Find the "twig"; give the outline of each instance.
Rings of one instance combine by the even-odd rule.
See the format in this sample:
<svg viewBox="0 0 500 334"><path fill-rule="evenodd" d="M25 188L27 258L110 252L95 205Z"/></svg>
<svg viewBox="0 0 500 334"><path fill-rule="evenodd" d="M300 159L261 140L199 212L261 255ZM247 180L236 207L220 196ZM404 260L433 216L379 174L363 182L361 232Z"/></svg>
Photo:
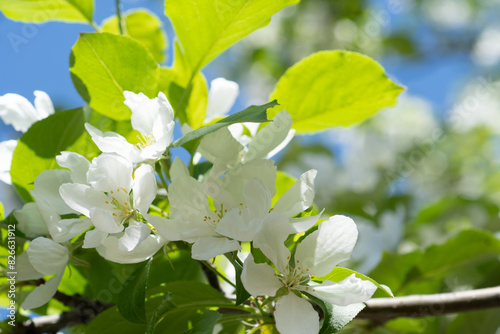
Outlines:
<svg viewBox="0 0 500 334"><path fill-rule="evenodd" d="M409 317L413 318L431 316L438 316L446 314L466 312L470 311L500 307L500 286L489 288L447 293L424 295L415 295L392 298L378 298L372 299L366 302L367 307L359 313L358 318L384 321L395 318L404 317Z"/></svg>

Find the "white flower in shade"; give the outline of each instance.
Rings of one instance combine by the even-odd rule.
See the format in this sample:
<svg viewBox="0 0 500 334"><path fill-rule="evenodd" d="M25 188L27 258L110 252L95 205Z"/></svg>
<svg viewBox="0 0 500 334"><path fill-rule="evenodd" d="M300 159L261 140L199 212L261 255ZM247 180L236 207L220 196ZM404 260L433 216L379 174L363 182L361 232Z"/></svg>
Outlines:
<svg viewBox="0 0 500 334"><path fill-rule="evenodd" d="M329 303L342 306L366 301L372 296L376 289L375 285L368 281L364 281L352 275L340 282L326 281L319 283L314 283L314 276L319 277L327 275L339 263L349 258L357 238L357 231L355 223L348 217L336 215L319 224L318 230L307 236L297 247L293 257L284 243L287 231L279 233L288 227L285 221L278 219L265 227L254 241L254 247L259 248L270 260L274 264L275 268L265 263L256 264L251 254L245 261L241 279L246 290L254 296L276 296L279 290L283 295L277 299L274 315L278 331L283 334L317 333L319 329L319 316L309 302L299 297L302 292L307 293Z"/></svg>
<svg viewBox="0 0 500 334"><path fill-rule="evenodd" d="M45 276L56 274L45 283L35 288L22 302L21 307L25 309L31 309L39 307L47 303L55 294L64 274L65 268L69 260L69 250L64 246L50 239L42 237L39 237L31 241L25 252L16 257L16 268L18 273L16 279L20 281L39 279Z"/></svg>
<svg viewBox="0 0 500 334"><path fill-rule="evenodd" d="M61 197L69 207L90 219L95 228L86 233L83 248L96 248L99 253L106 258L106 254L121 253L123 257L107 258L116 262L125 263L140 262L153 255L165 242L158 236L151 234L151 230L147 223L143 221L142 215L146 214L156 195L156 181L153 169L149 164L142 165L134 171L132 162L115 154L103 154L93 160L87 172L87 184L73 183L64 184L59 188ZM116 250L108 248L116 246ZM116 243L110 242L116 238Z"/></svg>
<svg viewBox="0 0 500 334"><path fill-rule="evenodd" d="M217 161L224 162L228 167L232 167L239 162L243 163L252 160L270 158L286 146L293 137L295 131L291 129L292 121L290 115L285 111L281 111L273 118L272 122L264 127L251 138L242 135L242 129L238 130L225 127L217 131L208 134L203 137L197 150L209 161L213 162ZM224 142L224 145L219 144Z"/></svg>
<svg viewBox="0 0 500 334"><path fill-rule="evenodd" d="M25 98L19 95L10 93L0 96L0 117L5 124L11 124L16 131L25 132L30 128L32 124L49 116L54 113L54 107L48 95L42 91L34 91L35 99L34 106ZM14 150L17 145L17 140L9 140L0 143L0 181L11 185L10 170Z"/></svg>
<svg viewBox="0 0 500 334"><path fill-rule="evenodd" d="M139 138L139 143L135 145L131 144L122 136L114 132L108 132L104 133L93 126L87 123L85 127L100 150L105 153L115 153L125 158L134 163L138 163L146 161L159 159L166 149L168 145L172 142L174 126L174 115L172 107L164 94L161 91L156 98L150 99L142 93L136 94L132 92L124 91L125 103L132 112L131 121L132 127L140 133Z"/></svg>
<svg viewBox="0 0 500 334"><path fill-rule="evenodd" d="M252 241L269 219L269 214L275 192L276 168L270 160L254 160L230 170L222 177L222 169L216 164L203 184L188 175L187 167L177 158L171 168L172 181L168 193L172 214L171 220L153 216L147 216L150 222L164 238L171 240L182 240L192 243L192 257L199 260L207 260L223 253L240 250L240 241ZM287 219L310 207L314 196L313 183L315 170L307 173L279 199L272 211L283 215L291 228L304 231L316 222L319 217L311 217L295 219ZM209 198L214 201L209 205Z"/></svg>

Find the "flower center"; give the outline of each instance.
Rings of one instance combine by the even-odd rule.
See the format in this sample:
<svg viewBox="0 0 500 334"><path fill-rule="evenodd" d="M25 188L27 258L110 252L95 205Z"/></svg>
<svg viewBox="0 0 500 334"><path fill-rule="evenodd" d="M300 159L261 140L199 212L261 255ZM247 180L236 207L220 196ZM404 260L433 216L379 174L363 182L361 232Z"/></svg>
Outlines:
<svg viewBox="0 0 500 334"><path fill-rule="evenodd" d="M137 135L137 137L139 141L140 142L136 144L137 147L142 150L147 147L155 143L156 141L152 134L152 133L148 135L144 134Z"/></svg>
<svg viewBox="0 0 500 334"><path fill-rule="evenodd" d="M285 287L287 287L289 291L293 289L298 290L308 290L307 284L310 280L312 276L307 273L310 270L301 266L298 259L294 268L290 268L290 266L285 267L288 271L286 275L280 274L279 273L278 277L281 281Z"/></svg>
<svg viewBox="0 0 500 334"><path fill-rule="evenodd" d="M223 209L223 207L221 204L221 209L219 210L215 209L213 214L210 213L209 215L205 216L204 217L203 221L208 224L211 228L215 229L217 226L217 225L223 217L226 212L227 214L227 209Z"/></svg>
<svg viewBox="0 0 500 334"><path fill-rule="evenodd" d="M105 200L106 204L110 205L111 207L112 214L116 222L120 225L127 221L130 217L134 215L135 211L132 207L130 203L130 194L123 188L119 188L115 191L112 190L106 194L109 200Z"/></svg>

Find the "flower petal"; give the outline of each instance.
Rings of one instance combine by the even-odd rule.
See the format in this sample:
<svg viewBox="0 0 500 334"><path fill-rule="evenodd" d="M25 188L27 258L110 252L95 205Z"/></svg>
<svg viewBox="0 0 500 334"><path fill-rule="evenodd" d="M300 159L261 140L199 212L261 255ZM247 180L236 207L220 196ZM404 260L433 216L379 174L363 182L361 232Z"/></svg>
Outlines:
<svg viewBox="0 0 500 334"><path fill-rule="evenodd" d="M93 126L87 123L86 122L85 127L92 138L94 142L102 152L107 153L115 153L121 156L134 163L140 162L141 158L140 156L141 152L139 148L127 142L127 140L122 136L114 132L108 132L104 133Z"/></svg>
<svg viewBox="0 0 500 334"><path fill-rule="evenodd" d="M300 178L295 182L293 186L284 193L274 206L273 211L276 212L281 213L289 217L292 217L303 211L311 206L315 195L314 186L314 180L317 174L316 170L312 169L307 172L302 174Z"/></svg>
<svg viewBox="0 0 500 334"><path fill-rule="evenodd" d="M297 247L295 255L295 259L300 261L302 267L309 269L312 275L323 276L327 274L339 263L349 258L356 242L358 233L354 221L348 217L340 215L336 215L319 224L318 230L312 233L303 240Z"/></svg>
<svg viewBox="0 0 500 334"><path fill-rule="evenodd" d="M274 313L276 323L276 327L281 334L294 334L315 333L319 333L319 316L310 303L303 299L298 297L294 293L290 293L282 297L276 302L276 310Z"/></svg>
<svg viewBox="0 0 500 334"><path fill-rule="evenodd" d="M150 235L133 250L131 251L121 251L119 248L119 240L117 237L111 236L105 239L100 246L96 248L97 252L106 259L111 261L124 264L131 263L137 263L146 260L152 256L165 244L165 240L158 236L154 235Z"/></svg>
<svg viewBox="0 0 500 334"><path fill-rule="evenodd" d="M43 119L55 113L54 107L52 102L48 94L42 91L36 90L34 92L35 97L34 104L37 114L39 120Z"/></svg>
<svg viewBox="0 0 500 334"><path fill-rule="evenodd" d="M209 161L212 162L219 160L228 166L232 166L236 164L239 158L240 152L244 151L244 146L235 139L227 127L225 127L208 134L202 138L198 147L198 152Z"/></svg>
<svg viewBox="0 0 500 334"><path fill-rule="evenodd" d="M173 162L170 168L170 177L173 182L177 177L181 176L185 177L189 177L190 175L189 171L187 167L183 161L178 157L176 157Z"/></svg>
<svg viewBox="0 0 500 334"><path fill-rule="evenodd" d="M127 194L130 192L133 182L132 171L133 173L133 167L132 163L119 155L104 153L93 159L92 163L89 168L87 175L87 181L95 190L107 192L114 191L121 189L125 190Z"/></svg>
<svg viewBox="0 0 500 334"><path fill-rule="evenodd" d="M208 260L216 256L221 255L228 252L240 250L241 248L240 244L235 240L231 240L227 238L223 237L215 237L211 236L209 237L204 237L200 238L193 244L192 249L192 258L198 260Z"/></svg>
<svg viewBox="0 0 500 334"><path fill-rule="evenodd" d="M51 223L48 223L50 234L54 241L61 243L69 240L85 231L91 227L92 223L90 219L86 218L76 218L68 219L56 220L57 216L50 216L52 217L46 218L46 222L49 218Z"/></svg>
<svg viewBox="0 0 500 334"><path fill-rule="evenodd" d="M144 216L150 224L154 226L158 233L166 240L172 241L183 240L183 235L182 237L184 231L189 228L186 224L181 221L174 219L165 219L161 217L147 214L144 215Z"/></svg>
<svg viewBox="0 0 500 334"><path fill-rule="evenodd" d="M56 158L57 163L62 167L67 168L71 170L71 179L73 183L87 184L87 179L86 175L90 166L90 162L83 156L77 153L65 151L62 151Z"/></svg>
<svg viewBox="0 0 500 334"><path fill-rule="evenodd" d="M243 162L258 159L266 158L268 154L286 139L292 124L291 118L287 111L282 110L273 118L272 122L267 125L258 132L257 133L249 144L247 154L243 157Z"/></svg>
<svg viewBox="0 0 500 334"><path fill-rule="evenodd" d="M0 181L10 185L12 184L10 173L10 169L11 167L13 154L15 149L17 145L17 140L9 140L0 142Z"/></svg>
<svg viewBox="0 0 500 334"><path fill-rule="evenodd" d="M42 171L35 179L34 184L34 189L31 193L36 202L45 203L59 214L68 214L75 213L75 211L69 207L61 197L59 189L62 184L69 183L71 182L70 172L66 170L56 169L49 170Z"/></svg>
<svg viewBox="0 0 500 334"><path fill-rule="evenodd" d="M56 273L56 275L50 279L44 284L38 286L26 297L21 305L22 309L31 309L39 307L47 303L55 294L64 274L64 270Z"/></svg>
<svg viewBox="0 0 500 334"><path fill-rule="evenodd" d="M151 204L155 198L157 191L156 180L153 168L147 164L143 164L134 172L134 176L133 197L134 207L142 213L147 213Z"/></svg>
<svg viewBox="0 0 500 334"><path fill-rule="evenodd" d="M13 214L17 221L18 221L17 228L24 233L27 237L31 238L37 236L46 235L50 232L38 208L36 203L31 202L25 204L22 209L13 211Z"/></svg>
<svg viewBox="0 0 500 334"><path fill-rule="evenodd" d="M37 115L36 111L32 104L27 99L20 95L8 93L0 97L0 117L5 124L11 124L16 131L26 132L31 126L34 123L40 119Z"/></svg>
<svg viewBox="0 0 500 334"><path fill-rule="evenodd" d="M86 232L83 245L82 248L95 248L102 244L102 242L106 239L109 234L109 233L100 230L96 228L87 232Z"/></svg>
<svg viewBox="0 0 500 334"><path fill-rule="evenodd" d="M318 285L311 285L312 289L307 290L309 293L325 301L336 305L345 306L350 304L364 302L371 298L377 289L377 288L372 282L360 279L355 276L354 273L340 282L325 281Z"/></svg>
<svg viewBox="0 0 500 334"><path fill-rule="evenodd" d="M69 207L82 214L90 218L90 210L95 207L99 207L103 208L108 207L104 204L109 198L102 192L96 191L91 187L87 185L71 183L67 183L60 186L59 190L61 197Z"/></svg>
<svg viewBox="0 0 500 334"><path fill-rule="evenodd" d="M36 270L30 262L27 251L20 254L16 254L16 260L15 267L17 272L16 279L18 281L35 280L43 277L44 275Z"/></svg>
<svg viewBox="0 0 500 334"><path fill-rule="evenodd" d="M90 210L90 217L95 227L104 232L109 233L117 233L122 232L124 228L122 224L117 224L111 212L107 210L101 208L95 207Z"/></svg>
<svg viewBox="0 0 500 334"><path fill-rule="evenodd" d="M168 189L168 196L172 209L181 214L185 220L200 220L206 215L209 210L208 205L208 199L204 192L202 184L191 177L177 177L170 185Z"/></svg>
<svg viewBox="0 0 500 334"><path fill-rule="evenodd" d="M123 236L119 239L119 249L122 251L131 251L134 249L151 234L151 230L147 225L142 223L138 223L137 225L132 225L126 228L124 232L125 232Z"/></svg>
<svg viewBox="0 0 500 334"><path fill-rule="evenodd" d="M251 253L246 259L243 266L243 270L241 276L241 280L246 290L252 295L256 297L259 296L275 296L278 289L284 286L277 276L275 270L266 263L256 264Z"/></svg>
<svg viewBox="0 0 500 334"><path fill-rule="evenodd" d="M26 251L28 253L29 261L37 271L45 275L49 275L55 272L62 271L68 262L69 258L69 252L67 248L50 239L42 237L39 237L31 241Z"/></svg>
<svg viewBox="0 0 500 334"><path fill-rule="evenodd" d="M205 124L216 118L226 115L229 111L233 105L239 93L239 87L236 82L230 81L221 77L215 79L211 81L210 88L208 95L208 99L207 110L205 120Z"/></svg>

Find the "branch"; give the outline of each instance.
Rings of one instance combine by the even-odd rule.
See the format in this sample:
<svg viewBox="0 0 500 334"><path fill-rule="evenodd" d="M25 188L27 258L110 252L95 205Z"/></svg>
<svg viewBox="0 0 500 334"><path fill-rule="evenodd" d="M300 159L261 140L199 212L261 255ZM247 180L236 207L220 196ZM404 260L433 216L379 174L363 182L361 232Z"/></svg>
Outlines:
<svg viewBox="0 0 500 334"><path fill-rule="evenodd" d="M395 318L404 317L409 317L413 318L431 316L438 316L446 314L463 312L500 307L500 286L489 288L457 292L426 295L415 295L392 298L378 298L372 299L366 302L366 308L358 314L358 318L385 321Z"/></svg>

